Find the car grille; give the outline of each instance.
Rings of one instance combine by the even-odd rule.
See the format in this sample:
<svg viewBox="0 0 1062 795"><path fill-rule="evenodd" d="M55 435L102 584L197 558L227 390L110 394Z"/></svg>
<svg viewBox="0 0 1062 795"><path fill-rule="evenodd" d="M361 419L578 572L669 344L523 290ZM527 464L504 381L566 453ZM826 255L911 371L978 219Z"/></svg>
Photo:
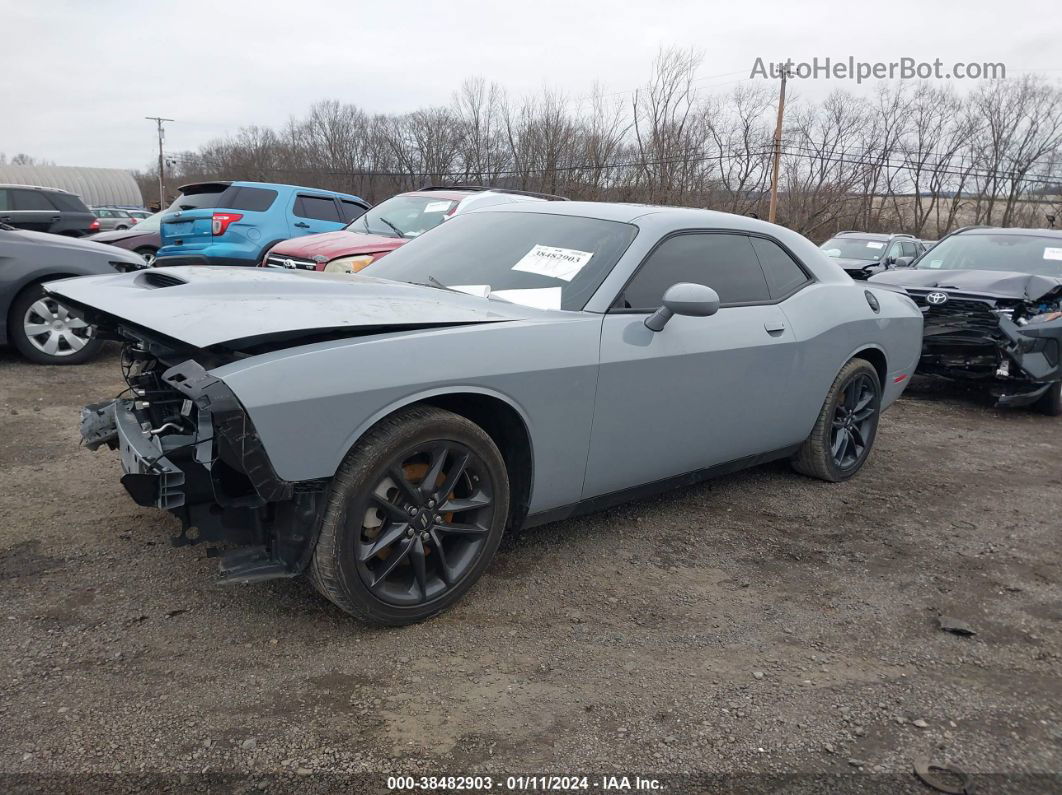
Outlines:
<svg viewBox="0 0 1062 795"><path fill-rule="evenodd" d="M317 263L312 260L296 257L290 257L282 255L276 255L270 254L266 260L266 266L270 267L287 269L316 270Z"/></svg>
<svg viewBox="0 0 1062 795"><path fill-rule="evenodd" d="M949 336L953 338L964 338L975 341L999 337L1001 333L999 327L999 311L992 300L960 297L948 293L949 297L945 304L929 304L925 297L932 292L945 292L936 290L917 291L908 289L909 294L923 311L925 337Z"/></svg>

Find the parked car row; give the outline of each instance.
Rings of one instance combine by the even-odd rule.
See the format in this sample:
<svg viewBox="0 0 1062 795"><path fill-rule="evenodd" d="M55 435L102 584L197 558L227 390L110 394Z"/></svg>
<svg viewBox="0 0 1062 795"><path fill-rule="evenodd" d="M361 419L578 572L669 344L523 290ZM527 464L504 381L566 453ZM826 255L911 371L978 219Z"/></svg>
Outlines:
<svg viewBox="0 0 1062 795"><path fill-rule="evenodd" d="M51 264L45 276L101 274L43 284L39 268L1 287L11 340L34 361L79 361L104 339L123 343L122 369L132 396L86 406L81 422L85 445L121 449L125 488L137 503L167 509L201 538L243 545L221 559L224 578L243 582L307 574L322 593L347 612L372 623L401 624L426 618L456 601L482 575L506 529L550 521L771 459L788 458L801 473L835 482L858 472L872 449L880 415L918 371L983 383L1006 405L1035 405L1047 414L1062 414L1062 233L1048 230L967 229L951 234L929 249L910 236L843 232L819 249L795 232L753 219L693 209L555 201L558 197L475 187L429 188L393 197L373 208L355 197L289 186L219 181L187 186L173 206L128 230L110 232L112 247L78 240L82 271ZM60 237L3 229L0 235L17 237L16 259L41 259L38 247ZM314 211L334 228L271 244L269 239L309 224ZM861 278L851 279L837 260L853 260ZM142 256L150 246L158 255L153 269Z"/></svg>
<svg viewBox="0 0 1062 795"><path fill-rule="evenodd" d="M819 247L832 258L854 279L862 280L893 267L903 267L909 265L928 248L911 234L888 234L845 231L838 233Z"/></svg>
<svg viewBox="0 0 1062 795"><path fill-rule="evenodd" d="M786 458L802 474L836 483L856 475L871 453L881 413L902 393L919 359L923 316L913 301L896 288L854 281L802 235L763 221L702 210L601 203L549 202L480 190L467 197L427 191L404 197L362 225L367 234L402 242L359 273L316 272L301 268L169 267L52 282L45 289L108 339L121 341L129 395L84 407L81 430L86 447L120 449L124 486L136 503L168 510L198 539L239 545L220 559L224 580L247 582L304 574L338 607L367 622L396 625L425 619L457 601L485 571L506 531L555 520L766 461ZM229 207L190 210L197 224ZM479 199L485 206L461 212L461 203Z"/></svg>

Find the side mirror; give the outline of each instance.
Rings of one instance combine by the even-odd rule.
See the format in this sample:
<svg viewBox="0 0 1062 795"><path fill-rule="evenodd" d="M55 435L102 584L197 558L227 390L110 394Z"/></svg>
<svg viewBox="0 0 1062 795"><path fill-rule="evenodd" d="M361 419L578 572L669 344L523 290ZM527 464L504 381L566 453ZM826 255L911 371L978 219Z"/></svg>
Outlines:
<svg viewBox="0 0 1062 795"><path fill-rule="evenodd" d="M718 312L720 305L720 298L715 290L704 285L689 283L678 283L668 288L663 295L663 305L644 321L646 327L655 332L660 332L674 315L705 317L710 316Z"/></svg>
<svg viewBox="0 0 1062 795"><path fill-rule="evenodd" d="M915 258L910 256L903 256L895 258L895 267L909 267Z"/></svg>

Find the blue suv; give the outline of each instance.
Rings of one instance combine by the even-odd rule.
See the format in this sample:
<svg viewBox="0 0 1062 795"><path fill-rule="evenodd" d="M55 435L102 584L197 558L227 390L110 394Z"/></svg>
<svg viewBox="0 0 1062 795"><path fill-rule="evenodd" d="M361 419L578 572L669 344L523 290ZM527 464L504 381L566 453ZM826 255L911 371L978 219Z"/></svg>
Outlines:
<svg viewBox="0 0 1062 795"><path fill-rule="evenodd" d="M257 265L264 252L279 242L300 236L337 230L359 217L371 206L359 197L330 191L279 184L237 181L218 181L181 186L181 196L165 211L160 224L161 246L157 253L156 266L191 265Z"/></svg>

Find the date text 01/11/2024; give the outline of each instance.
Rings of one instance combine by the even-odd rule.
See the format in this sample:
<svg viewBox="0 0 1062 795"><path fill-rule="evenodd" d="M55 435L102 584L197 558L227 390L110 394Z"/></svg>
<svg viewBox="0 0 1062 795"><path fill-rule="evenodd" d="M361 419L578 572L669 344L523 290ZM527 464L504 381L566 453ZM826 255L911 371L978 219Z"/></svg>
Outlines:
<svg viewBox="0 0 1062 795"><path fill-rule="evenodd" d="M509 776L496 782L491 776L452 776L392 776L387 779L388 790L404 791L415 790L425 791L442 790L489 791L496 789L510 791L583 791L593 789L604 791L657 791L665 788L657 778L648 778L611 775L593 779L587 776Z"/></svg>

